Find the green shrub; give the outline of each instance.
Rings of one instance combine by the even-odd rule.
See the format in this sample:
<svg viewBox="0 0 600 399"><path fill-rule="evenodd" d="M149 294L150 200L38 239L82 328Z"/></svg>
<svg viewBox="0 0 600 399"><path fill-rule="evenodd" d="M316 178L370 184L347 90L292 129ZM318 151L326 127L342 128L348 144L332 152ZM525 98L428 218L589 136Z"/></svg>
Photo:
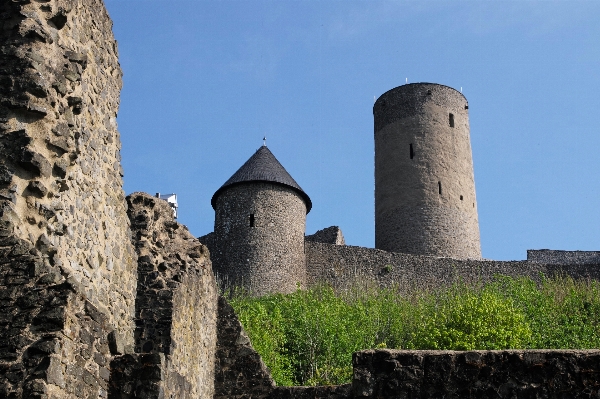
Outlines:
<svg viewBox="0 0 600 399"><path fill-rule="evenodd" d="M529 340L531 336L531 331L523 312L514 305L513 300L504 296L492 287L487 287L481 290L476 290L463 285L453 287L439 296L426 298L419 304L421 316L421 322L415 328L407 347L413 349L442 349L451 350L502 349L523 347Z"/></svg>
<svg viewBox="0 0 600 399"><path fill-rule="evenodd" d="M598 281L575 280L569 277L550 279L542 277L541 285L528 278L521 278L517 279L499 276L493 284L508 297L512 298L515 304L523 311L532 331L531 338L523 347L534 349L585 349L600 348L600 285Z"/></svg>
<svg viewBox="0 0 600 399"><path fill-rule="evenodd" d="M316 385L349 383L352 373L351 358L354 351L372 348L425 349L450 349L459 350L525 348L600 348L600 286L598 282L575 281L569 278L544 279L539 284L528 278L513 278L498 276L492 283L481 286L471 286L460 284L435 292L417 292L409 296L399 296L396 289L356 288L337 293L329 286L320 286L286 295L278 294L257 298L238 293L233 295L231 302L250 337L253 345L263 358L278 385Z"/></svg>

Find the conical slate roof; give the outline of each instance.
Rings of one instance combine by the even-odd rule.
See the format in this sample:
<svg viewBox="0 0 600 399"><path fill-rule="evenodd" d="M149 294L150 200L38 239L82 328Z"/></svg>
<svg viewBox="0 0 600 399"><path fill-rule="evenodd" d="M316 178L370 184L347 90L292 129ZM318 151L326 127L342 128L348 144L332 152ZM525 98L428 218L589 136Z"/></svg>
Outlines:
<svg viewBox="0 0 600 399"><path fill-rule="evenodd" d="M266 182L273 183L289 187L293 189L302 197L305 202L308 214L312 207L312 203L309 197L301 188L280 163L264 144L245 162L214 194L210 203L215 209L217 197L228 187L242 183L255 182Z"/></svg>

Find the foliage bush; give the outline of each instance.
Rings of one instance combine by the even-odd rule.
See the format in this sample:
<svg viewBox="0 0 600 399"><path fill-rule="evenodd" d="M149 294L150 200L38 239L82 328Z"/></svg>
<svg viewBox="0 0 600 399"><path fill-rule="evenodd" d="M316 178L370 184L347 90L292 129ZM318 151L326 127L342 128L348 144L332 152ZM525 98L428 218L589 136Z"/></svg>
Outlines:
<svg viewBox="0 0 600 399"><path fill-rule="evenodd" d="M286 295L276 294L258 298L237 293L232 296L231 301L254 346L270 369L278 386L339 384L349 382L352 374L351 358L354 351L372 348L471 350L480 349L537 348L559 349L574 348L600 348L600 284L595 281L576 281L570 278L541 279L541 284L527 278L513 278L498 276L492 283L476 286L458 283L447 289L431 292L416 292L409 296L399 296L395 288L381 289L366 289L356 288L337 293L330 287L324 285Z"/></svg>

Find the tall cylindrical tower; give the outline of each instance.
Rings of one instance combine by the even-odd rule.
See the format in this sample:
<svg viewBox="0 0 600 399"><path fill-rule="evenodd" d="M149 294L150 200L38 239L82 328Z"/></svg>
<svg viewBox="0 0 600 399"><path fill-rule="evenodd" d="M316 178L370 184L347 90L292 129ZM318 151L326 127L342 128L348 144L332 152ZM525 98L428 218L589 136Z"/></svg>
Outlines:
<svg viewBox="0 0 600 399"><path fill-rule="evenodd" d="M375 247L387 251L457 258L481 258L481 253L468 114L468 103L462 93L444 85L425 83L416 83L397 87L385 93L374 104L375 166Z"/></svg>
<svg viewBox="0 0 600 399"><path fill-rule="evenodd" d="M215 211L215 254L210 253L214 269L218 276L226 285L247 288L253 295L262 295L274 292L293 292L299 285L304 286L306 281L304 242L306 215L312 206L309 198L273 155L267 147L263 146L213 195L212 204Z"/></svg>

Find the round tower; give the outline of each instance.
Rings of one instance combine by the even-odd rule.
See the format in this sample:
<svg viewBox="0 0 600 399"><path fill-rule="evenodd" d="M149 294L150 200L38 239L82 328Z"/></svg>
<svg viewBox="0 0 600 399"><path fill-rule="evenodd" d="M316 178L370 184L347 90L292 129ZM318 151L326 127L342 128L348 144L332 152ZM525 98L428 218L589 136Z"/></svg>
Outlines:
<svg viewBox="0 0 600 399"><path fill-rule="evenodd" d="M416 83L397 87L379 96L374 106L375 167L375 247L387 251L457 258L481 258L481 253L468 114L468 103L462 93L444 85L425 83Z"/></svg>
<svg viewBox="0 0 600 399"><path fill-rule="evenodd" d="M215 212L215 246L217 253L212 256L214 269L221 281L228 286L243 287L255 295L262 295L274 292L293 292L299 285L304 286L306 281L304 243L306 215L311 209L311 200L274 156L266 146L262 146L226 183L215 192L211 202Z"/></svg>

